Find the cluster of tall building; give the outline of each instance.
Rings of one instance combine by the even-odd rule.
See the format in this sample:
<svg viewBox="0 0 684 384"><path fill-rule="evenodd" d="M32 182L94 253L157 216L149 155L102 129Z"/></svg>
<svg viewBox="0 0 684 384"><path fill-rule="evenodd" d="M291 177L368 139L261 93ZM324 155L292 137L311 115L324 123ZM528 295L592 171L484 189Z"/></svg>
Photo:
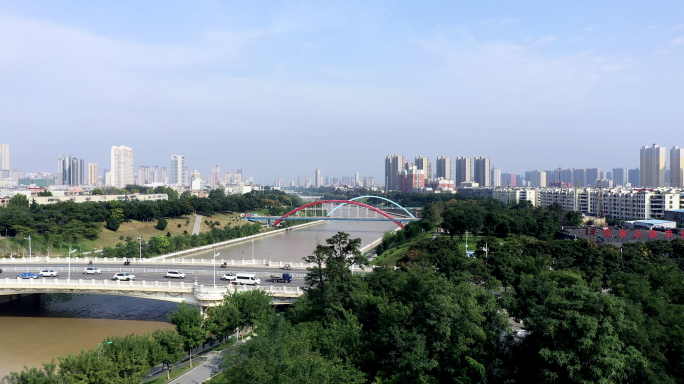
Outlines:
<svg viewBox="0 0 684 384"><path fill-rule="evenodd" d="M307 176L303 177L299 176L296 181L292 179L289 184L290 188L328 187L369 188L373 187L374 183L374 177L361 177L359 173L355 172L352 176L346 176L338 177L324 176L321 169L314 169L313 179ZM277 187L288 187L283 183L283 179L275 180L272 186Z"/></svg>

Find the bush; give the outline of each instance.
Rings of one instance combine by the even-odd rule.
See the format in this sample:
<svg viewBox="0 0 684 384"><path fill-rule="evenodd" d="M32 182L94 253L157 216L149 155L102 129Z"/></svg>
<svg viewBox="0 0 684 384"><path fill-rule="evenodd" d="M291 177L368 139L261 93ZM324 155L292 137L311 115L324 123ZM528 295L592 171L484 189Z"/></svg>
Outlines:
<svg viewBox="0 0 684 384"><path fill-rule="evenodd" d="M164 218L160 218L162 219L159 219L155 227L156 229L161 230L165 230L168 224L167 220L164 219Z"/></svg>
<svg viewBox="0 0 684 384"><path fill-rule="evenodd" d="M111 216L107 219L106 224L106 228L113 231L117 231L121 223L115 216Z"/></svg>

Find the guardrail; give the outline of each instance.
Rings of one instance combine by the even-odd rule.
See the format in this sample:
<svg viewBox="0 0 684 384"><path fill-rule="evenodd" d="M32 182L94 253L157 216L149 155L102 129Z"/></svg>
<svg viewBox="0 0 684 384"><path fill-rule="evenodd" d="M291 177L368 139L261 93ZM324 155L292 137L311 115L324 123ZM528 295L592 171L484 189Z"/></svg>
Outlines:
<svg viewBox="0 0 684 384"><path fill-rule="evenodd" d="M166 268L160 268L112 267L101 267L99 268L102 272L115 273L121 272L138 273L158 273L163 274L172 269ZM16 272L33 272L37 273L41 270L46 269L51 269L58 272L69 272L69 267L28 266L16 267L3 267L2 269L3 273ZM186 273L186 275L214 275L214 269L183 269L182 272ZM255 271L236 271L236 273L246 273L253 274L258 277L267 277L271 275L271 272ZM72 275L74 273L84 274L84 268L71 266ZM217 276L219 276L232 271L224 269L219 269L217 268L215 272ZM299 274L293 273L292 276L302 278L307 276L307 274Z"/></svg>
<svg viewBox="0 0 684 384"><path fill-rule="evenodd" d="M23 279L5 278L0 280L0 288L7 287L20 287L25 288L36 287L53 287L61 289L70 288L98 288L116 290L120 288L128 289L133 288L167 290L180 290L188 292L193 292L197 298L212 297L228 292L241 292L255 290L259 290L271 293L302 295L304 292L302 287L279 285L256 286L244 285L233 285L217 286L199 285L192 283L179 282L139 281L118 281L87 279L72 280L55 278L29 279Z"/></svg>

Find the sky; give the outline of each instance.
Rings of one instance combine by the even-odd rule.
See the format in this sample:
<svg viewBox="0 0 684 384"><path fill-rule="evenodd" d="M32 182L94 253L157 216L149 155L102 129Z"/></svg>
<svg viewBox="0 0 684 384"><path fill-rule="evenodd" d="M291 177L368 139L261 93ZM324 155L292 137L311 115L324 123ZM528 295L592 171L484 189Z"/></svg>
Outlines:
<svg viewBox="0 0 684 384"><path fill-rule="evenodd" d="M315 168L332 177L359 174L384 180L384 156L397 153L411 160L416 156L439 157L491 157L493 167L520 173L530 169L638 167L641 145L684 146L684 1L338 1L0 1L0 142L11 145L11 167L26 172L56 172L58 155L71 155L108 168L111 145L132 146L136 165L169 167L171 154L185 154L190 171L197 170L206 178L216 164L223 172L241 170L264 184L314 175Z"/></svg>

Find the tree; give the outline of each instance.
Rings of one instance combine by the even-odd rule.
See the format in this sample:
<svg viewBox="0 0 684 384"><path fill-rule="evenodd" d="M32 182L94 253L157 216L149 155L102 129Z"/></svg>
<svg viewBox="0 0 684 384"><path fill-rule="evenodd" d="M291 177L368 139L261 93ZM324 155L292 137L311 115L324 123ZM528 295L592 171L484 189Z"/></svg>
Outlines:
<svg viewBox="0 0 684 384"><path fill-rule="evenodd" d="M117 218L117 217L113 215L108 218L107 219L105 227L110 230L113 231L117 231L121 223Z"/></svg>
<svg viewBox="0 0 684 384"><path fill-rule="evenodd" d="M93 195L104 195L104 193L102 189L97 188L95 189L90 193Z"/></svg>
<svg viewBox="0 0 684 384"><path fill-rule="evenodd" d="M237 329L240 324L240 310L235 306L234 301L229 295L221 305L211 308L211 311L207 326L208 330L214 335L223 340Z"/></svg>
<svg viewBox="0 0 684 384"><path fill-rule="evenodd" d="M39 198L40 197L49 197L53 196L52 192L48 190L45 190L38 193Z"/></svg>
<svg viewBox="0 0 684 384"><path fill-rule="evenodd" d="M237 320L237 326L242 329L248 328L252 328L266 320L273 310L271 306L271 298L266 292L259 290L252 290L244 292L235 292L227 295L225 299L224 304L235 307L239 316ZM231 308L229 311L234 312Z"/></svg>
<svg viewBox="0 0 684 384"><path fill-rule="evenodd" d="M167 372L167 379L170 379L170 365L182 359L184 354L183 347L183 339L176 331L168 329L164 330L158 329L151 334L153 340L161 347L160 352L159 361L166 366Z"/></svg>
<svg viewBox="0 0 684 384"><path fill-rule="evenodd" d="M7 204L8 207L12 207L27 208L29 207L29 201L27 196L23 194L17 194L9 200Z"/></svg>
<svg viewBox="0 0 684 384"><path fill-rule="evenodd" d="M188 305L183 301L175 311L167 315L171 324L175 324L177 333L182 337L185 349L189 351L191 368L192 366L192 349L201 346L206 340L207 333L205 329L204 318L198 307Z"/></svg>
<svg viewBox="0 0 684 384"><path fill-rule="evenodd" d="M12 372L2 380L2 384L60 384L63 382L56 373L56 364L52 362L44 364L42 369L33 367L29 368L25 366L21 372Z"/></svg>
<svg viewBox="0 0 684 384"><path fill-rule="evenodd" d="M168 224L167 220L163 219L165 218L160 218L157 222L155 228L159 230L165 230Z"/></svg>

